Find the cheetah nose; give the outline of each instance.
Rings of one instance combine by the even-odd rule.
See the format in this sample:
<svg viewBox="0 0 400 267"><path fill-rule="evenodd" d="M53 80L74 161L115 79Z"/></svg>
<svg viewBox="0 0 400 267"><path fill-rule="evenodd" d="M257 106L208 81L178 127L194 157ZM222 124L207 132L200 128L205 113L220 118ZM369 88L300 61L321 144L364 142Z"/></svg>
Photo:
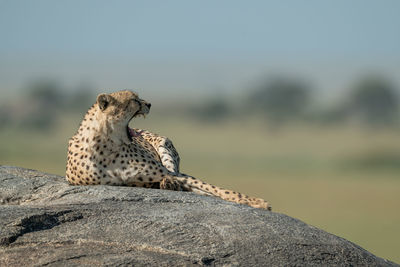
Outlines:
<svg viewBox="0 0 400 267"><path fill-rule="evenodd" d="M148 107L149 110L151 106L151 104L150 103L148 103L144 104Z"/></svg>

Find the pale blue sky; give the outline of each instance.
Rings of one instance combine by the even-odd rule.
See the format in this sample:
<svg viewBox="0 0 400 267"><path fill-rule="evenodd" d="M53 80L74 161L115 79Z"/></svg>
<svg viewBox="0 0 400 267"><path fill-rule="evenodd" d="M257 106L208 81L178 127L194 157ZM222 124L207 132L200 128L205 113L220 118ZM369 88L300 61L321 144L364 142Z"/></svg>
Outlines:
<svg viewBox="0 0 400 267"><path fill-rule="evenodd" d="M0 90L6 91L20 89L27 81L40 77L51 77L70 84L88 81L101 88L137 87L149 90L150 94L173 90L178 94L212 90L237 91L261 79L266 74L285 73L308 77L325 91L343 87L360 73L377 70L399 83L400 63L400 1L390 0L280 1L110 1L0 0Z"/></svg>

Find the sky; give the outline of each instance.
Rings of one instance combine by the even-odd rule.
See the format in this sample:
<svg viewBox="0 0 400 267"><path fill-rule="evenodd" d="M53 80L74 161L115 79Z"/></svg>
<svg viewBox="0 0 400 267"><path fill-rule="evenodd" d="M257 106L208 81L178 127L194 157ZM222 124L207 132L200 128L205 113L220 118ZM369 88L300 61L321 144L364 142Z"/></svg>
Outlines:
<svg viewBox="0 0 400 267"><path fill-rule="evenodd" d="M42 78L56 79L71 88L83 82L91 84L100 90L110 90L122 88L139 88L150 95L164 97L182 97L211 93L222 94L239 93L255 86L267 77L278 75L305 77L318 89L328 95L332 92L344 90L356 79L366 73L373 72L381 73L396 84L400 84L400 0L346 0L326 1L322 0L274 1L188 1L127 1L75 0L65 1L43 0L0 0L0 91L8 93L20 90L31 81Z"/></svg>

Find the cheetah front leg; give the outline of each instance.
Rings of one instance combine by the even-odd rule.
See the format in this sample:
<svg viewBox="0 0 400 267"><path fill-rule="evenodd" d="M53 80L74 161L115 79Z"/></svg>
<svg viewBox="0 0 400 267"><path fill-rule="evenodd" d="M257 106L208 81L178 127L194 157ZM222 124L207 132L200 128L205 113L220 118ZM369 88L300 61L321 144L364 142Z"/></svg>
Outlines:
<svg viewBox="0 0 400 267"><path fill-rule="evenodd" d="M153 133L147 130L135 129L131 129L131 134L138 136L139 135L147 141L157 152L160 158L161 162L166 169L173 173L179 173L180 157L171 140L166 137Z"/></svg>

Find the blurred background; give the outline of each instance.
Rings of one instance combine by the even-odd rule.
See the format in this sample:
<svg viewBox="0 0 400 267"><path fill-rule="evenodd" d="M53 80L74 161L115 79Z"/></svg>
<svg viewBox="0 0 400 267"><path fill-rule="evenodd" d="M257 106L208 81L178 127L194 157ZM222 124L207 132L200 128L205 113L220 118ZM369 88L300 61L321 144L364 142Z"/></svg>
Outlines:
<svg viewBox="0 0 400 267"><path fill-rule="evenodd" d="M400 2L395 0L377 1L358 0L348 1L117 1L27 1L0 0L0 164L21 166L64 175L67 141L75 132L84 114L99 93L125 89L135 90L143 98L153 103L149 117L131 122L131 127L142 127L171 138L182 157L182 171L214 184L266 199L271 202L275 212L285 213L354 242L381 257L400 263L400 101Z"/></svg>

